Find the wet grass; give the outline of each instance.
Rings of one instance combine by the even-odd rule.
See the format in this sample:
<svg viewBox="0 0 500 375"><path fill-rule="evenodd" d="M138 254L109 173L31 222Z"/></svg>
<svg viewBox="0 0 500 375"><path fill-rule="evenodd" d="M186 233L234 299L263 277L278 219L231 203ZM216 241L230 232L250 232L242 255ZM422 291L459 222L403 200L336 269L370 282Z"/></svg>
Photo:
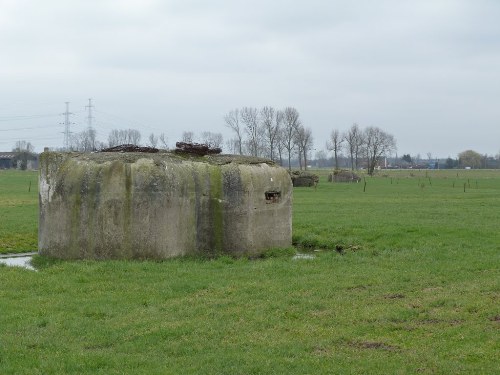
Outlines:
<svg viewBox="0 0 500 375"><path fill-rule="evenodd" d="M384 250L426 249L430 256L434 250L453 254L457 251L489 248L499 251L500 235L496 229L499 223L498 216L500 209L500 171L465 171L395 171L383 177L365 177L359 184L333 184L326 182L326 175L316 190L303 188L294 190L294 199L299 202L294 207L294 243L305 248L322 248L333 249L339 245L344 248L360 248L377 252Z"/></svg>
<svg viewBox="0 0 500 375"><path fill-rule="evenodd" d="M292 259L292 249L272 249L261 259L235 259L225 256L214 260L180 259L162 262L90 261L64 262L38 256L34 262L39 272L0 266L0 374L119 374L123 373L154 374L251 374L284 373L307 374L355 373L491 374L497 372L500 312L498 212L500 208L500 177L479 175L478 189L453 189L450 176L436 175L422 187L421 176L399 176L367 178L366 193L362 184L328 184L322 179L317 189L300 188L294 190L294 241L301 249L315 255L314 259Z"/></svg>

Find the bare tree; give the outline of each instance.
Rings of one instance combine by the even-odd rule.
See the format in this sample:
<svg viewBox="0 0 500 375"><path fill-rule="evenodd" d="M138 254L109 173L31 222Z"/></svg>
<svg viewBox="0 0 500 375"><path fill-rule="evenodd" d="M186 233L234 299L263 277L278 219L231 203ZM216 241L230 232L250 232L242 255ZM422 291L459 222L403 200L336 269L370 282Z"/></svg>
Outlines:
<svg viewBox="0 0 500 375"><path fill-rule="evenodd" d="M376 165L380 157L389 153L396 149L396 142L393 136L383 131L377 127L369 127L364 130L365 147L366 157L367 155L368 173L369 175L373 175Z"/></svg>
<svg viewBox="0 0 500 375"><path fill-rule="evenodd" d="M239 140L237 138L233 138L226 141L224 149L228 151L228 153L233 154L239 154L240 146Z"/></svg>
<svg viewBox="0 0 500 375"><path fill-rule="evenodd" d="M226 146L227 148L235 153L243 154L245 152L251 155L256 156L266 155L274 161L277 157L276 152L282 166L283 164L283 151L288 150L289 168L291 168L291 157L298 147L295 141L295 133L298 126L300 125L299 114L295 108L289 107L282 111L274 109L273 107L265 106L260 111L256 108L252 107L244 107L240 109L231 110L224 118L226 125L235 133L236 137L229 141Z"/></svg>
<svg viewBox="0 0 500 375"><path fill-rule="evenodd" d="M356 142L354 158L355 162L355 168L358 169L359 161L360 158L362 154L363 148L365 144L365 137L363 132L359 131L356 138Z"/></svg>
<svg viewBox="0 0 500 375"><path fill-rule="evenodd" d="M201 142L205 144L211 148L222 148L223 141L223 137L221 133L215 133L206 131L201 133Z"/></svg>
<svg viewBox="0 0 500 375"><path fill-rule="evenodd" d="M325 151L324 150L320 150L315 153L316 163L317 161L317 167L321 168L326 166L327 162L327 155Z"/></svg>
<svg viewBox="0 0 500 375"><path fill-rule="evenodd" d="M363 142L362 133L358 126L355 122L348 131L343 135L343 139L346 144L346 150L349 154L351 165L351 170L357 169L357 164L359 152L361 146Z"/></svg>
<svg viewBox="0 0 500 375"><path fill-rule="evenodd" d="M335 169L339 169L338 164L338 153L341 149L341 146L344 140L339 131L340 130L334 129L331 133L329 142L327 142L327 149L334 152Z"/></svg>
<svg viewBox="0 0 500 375"><path fill-rule="evenodd" d="M22 141L16 141L15 147L13 150L13 152L22 152L33 153L34 151L34 147L31 143L24 140L20 140Z"/></svg>
<svg viewBox="0 0 500 375"><path fill-rule="evenodd" d="M241 120L243 124L245 132L248 137L247 142L250 154L253 156L259 156L261 143L260 141L261 135L261 131L259 121L258 112L257 108L249 107L243 107L240 112Z"/></svg>
<svg viewBox="0 0 500 375"><path fill-rule="evenodd" d="M139 145L140 143L141 138L141 134L138 130L132 129L128 129L127 132L127 142L128 144Z"/></svg>
<svg viewBox="0 0 500 375"><path fill-rule="evenodd" d="M299 125L296 132L296 142L299 150L298 154L299 160L299 165L303 165L302 164L301 160L303 160L304 170L307 170L307 161L308 157L307 156L310 151L312 147L313 140L312 136L312 132L310 128L305 128L301 125Z"/></svg>
<svg viewBox="0 0 500 375"><path fill-rule="evenodd" d="M295 108L291 107L286 107L284 111L283 124L282 141L284 149L288 152L288 167L291 171L291 158L293 153L296 146L295 141L295 134L299 126L301 125L299 117L299 112Z"/></svg>
<svg viewBox="0 0 500 375"><path fill-rule="evenodd" d="M235 139L237 147L236 148L238 154L242 155L243 153L242 147L243 143L243 130L240 124L240 115L238 109L234 109L227 114L224 118L227 127L234 131L236 137Z"/></svg>
<svg viewBox="0 0 500 375"><path fill-rule="evenodd" d="M128 144L139 145L140 143L141 135L139 131L134 129L113 129L108 136L108 147L112 147L124 144Z"/></svg>
<svg viewBox="0 0 500 375"><path fill-rule="evenodd" d="M299 170L303 170L302 148L302 144L300 141L301 134L299 133L302 133L304 129L302 125L299 125L295 133L294 140L295 145L296 149L297 158L299 166Z"/></svg>
<svg viewBox="0 0 500 375"><path fill-rule="evenodd" d="M193 143L194 141L194 133L191 131L184 131L182 135L182 142L189 143Z"/></svg>
<svg viewBox="0 0 500 375"><path fill-rule="evenodd" d="M12 151L15 153L14 157L12 161L12 166L21 170L25 170L29 168L29 162L36 159L36 155L34 153L34 147L31 143L24 140L16 141L15 147Z"/></svg>
<svg viewBox="0 0 500 375"><path fill-rule="evenodd" d="M96 131L93 127L88 127L87 129L79 133L77 133L71 137L71 149L74 151L86 152L90 152L95 151L103 147L103 144L98 141Z"/></svg>
<svg viewBox="0 0 500 375"><path fill-rule="evenodd" d="M110 147L114 147L126 143L126 131L124 130L113 129L108 136L108 146Z"/></svg>
<svg viewBox="0 0 500 375"><path fill-rule="evenodd" d="M283 155L285 148L285 143L283 142L285 130L283 126L281 126L278 132L276 140L276 150L278 153L279 162L282 167L283 165Z"/></svg>
<svg viewBox="0 0 500 375"><path fill-rule="evenodd" d="M267 144L266 145L268 149L270 159L273 160L275 159L275 151L280 128L282 124L283 120L283 112L277 111L272 107L265 106L261 109L260 114L261 119L265 138Z"/></svg>
<svg viewBox="0 0 500 375"><path fill-rule="evenodd" d="M310 128L306 128L304 134L302 138L303 145L302 149L305 169L307 169L308 159L309 152L312 150L313 144L312 130Z"/></svg>
<svg viewBox="0 0 500 375"><path fill-rule="evenodd" d="M168 149L168 140L165 135L164 133L161 133L159 137L159 140L164 149Z"/></svg>
<svg viewBox="0 0 500 375"><path fill-rule="evenodd" d="M156 147L158 143L158 136L157 136L153 133L151 133L148 138L150 147L155 148L157 148Z"/></svg>

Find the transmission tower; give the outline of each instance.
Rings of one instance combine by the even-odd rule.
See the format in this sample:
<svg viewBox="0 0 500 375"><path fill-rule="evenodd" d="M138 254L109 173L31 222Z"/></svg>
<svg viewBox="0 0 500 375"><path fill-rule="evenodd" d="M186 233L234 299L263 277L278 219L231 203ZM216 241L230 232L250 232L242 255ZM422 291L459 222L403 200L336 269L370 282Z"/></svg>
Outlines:
<svg viewBox="0 0 500 375"><path fill-rule="evenodd" d="M94 106L92 104L92 100L90 97L88 100L88 104L85 108L88 110L87 119L87 124L89 129L92 129L92 122L94 118L92 115L92 108L94 108Z"/></svg>
<svg viewBox="0 0 500 375"><path fill-rule="evenodd" d="M69 112L69 102L65 102L66 107L66 111L62 114L65 116L64 124L63 122L64 128L64 133L63 131L64 137L64 147L65 151L69 151L70 147L71 140L71 136L70 125L75 124L70 122L70 115L73 115L73 113Z"/></svg>

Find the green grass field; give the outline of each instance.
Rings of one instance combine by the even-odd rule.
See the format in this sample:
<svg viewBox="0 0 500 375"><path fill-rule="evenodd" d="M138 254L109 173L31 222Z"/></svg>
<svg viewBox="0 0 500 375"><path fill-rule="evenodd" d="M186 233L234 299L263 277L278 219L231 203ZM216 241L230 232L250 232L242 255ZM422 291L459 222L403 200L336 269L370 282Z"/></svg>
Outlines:
<svg viewBox="0 0 500 375"><path fill-rule="evenodd" d="M500 313L499 254L500 171L457 171L426 171L382 171L378 177L370 177L358 184L328 184L324 172L317 189L296 187L294 194L293 239L297 250L314 255L314 259L292 259L293 249L270 250L263 259L253 260L222 257L213 260L179 259L160 262L111 261L101 262L82 261L64 262L38 257L34 260L39 272L0 266L0 374L370 374L498 374ZM8 242L12 251L36 247L37 198L28 193L28 181L37 175L0 172L0 206L2 211L1 250ZM25 247L10 238L30 237L36 240ZM17 228L23 228L23 235L16 237Z"/></svg>
<svg viewBox="0 0 500 375"><path fill-rule="evenodd" d="M38 222L38 173L32 171L0 170L0 254L5 253L13 253L35 251L37 250Z"/></svg>

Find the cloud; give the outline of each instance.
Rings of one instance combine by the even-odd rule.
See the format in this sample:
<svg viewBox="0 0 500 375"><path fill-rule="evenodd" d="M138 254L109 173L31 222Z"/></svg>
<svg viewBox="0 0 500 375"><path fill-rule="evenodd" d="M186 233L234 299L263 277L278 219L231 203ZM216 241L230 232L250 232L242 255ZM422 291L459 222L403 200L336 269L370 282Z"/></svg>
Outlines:
<svg viewBox="0 0 500 375"><path fill-rule="evenodd" d="M495 1L437 0L409 1L381 0L292 2L288 1L162 1L158 0L44 1L15 0L2 2L0 6L0 42L2 46L0 99L5 103L53 101L57 106L68 100L83 108L86 98L94 97L98 106L122 117L139 118L140 122L176 135L184 130L202 131L208 128L225 131L221 118L230 109L243 106L296 106L317 140L326 139L333 128L346 129L355 121L362 126L377 125L393 133L404 152L417 153L412 149L429 147L426 133L453 134L456 140L457 128L463 139L473 141L467 129L474 127L481 133L497 136L500 47L500 4ZM463 144L457 139L454 145L440 144L445 153L459 152ZM500 147L483 139L485 152L494 153ZM25 106L26 113L35 108L35 104Z"/></svg>

